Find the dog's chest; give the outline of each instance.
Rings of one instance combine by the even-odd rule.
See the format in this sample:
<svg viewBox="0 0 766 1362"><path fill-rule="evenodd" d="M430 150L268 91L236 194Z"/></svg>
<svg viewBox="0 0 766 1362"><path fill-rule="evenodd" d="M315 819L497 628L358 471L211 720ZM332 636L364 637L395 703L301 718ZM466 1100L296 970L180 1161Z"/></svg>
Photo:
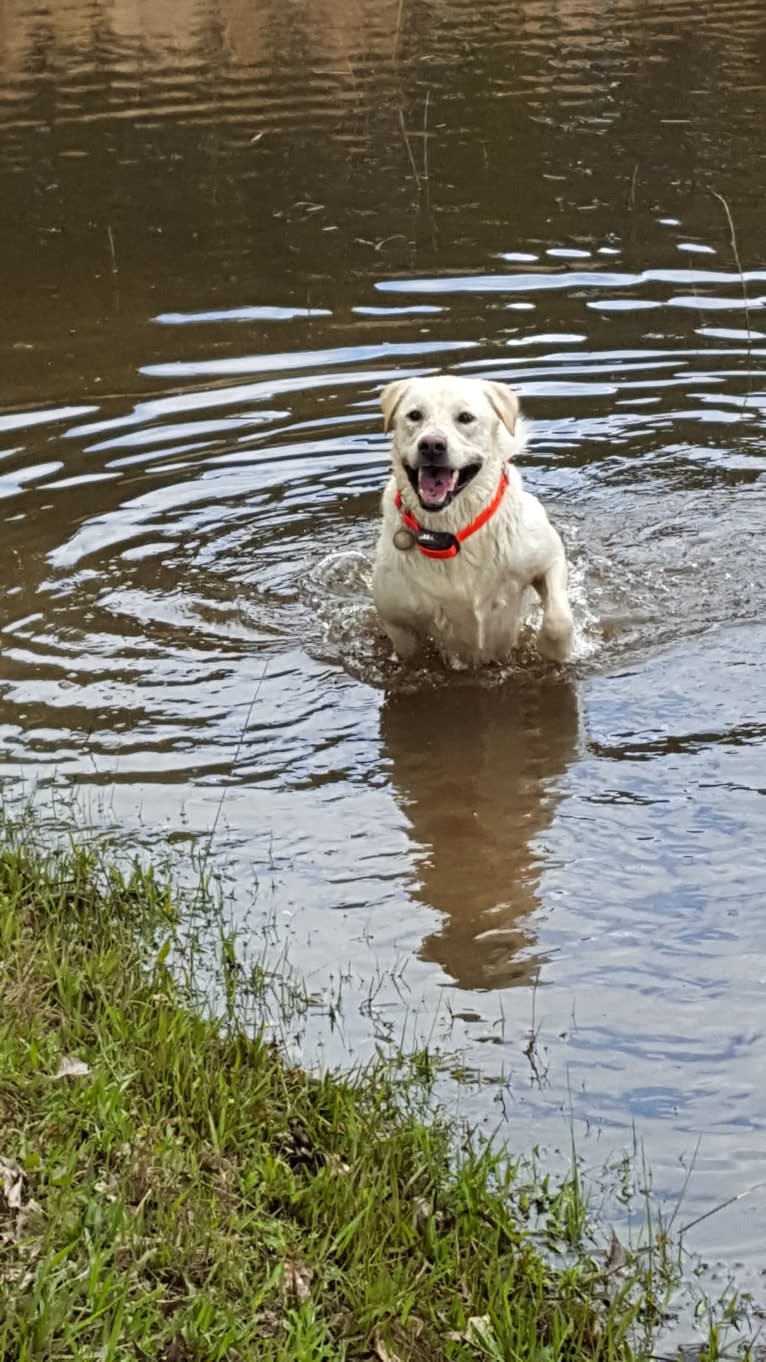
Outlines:
<svg viewBox="0 0 766 1362"><path fill-rule="evenodd" d="M389 560L387 578L391 599L396 601L395 614L417 632L431 637L448 650L473 655L479 653L505 653L515 645L522 611L522 588L517 577L497 555L471 553L466 545L457 558L442 561L427 559L414 548Z"/></svg>

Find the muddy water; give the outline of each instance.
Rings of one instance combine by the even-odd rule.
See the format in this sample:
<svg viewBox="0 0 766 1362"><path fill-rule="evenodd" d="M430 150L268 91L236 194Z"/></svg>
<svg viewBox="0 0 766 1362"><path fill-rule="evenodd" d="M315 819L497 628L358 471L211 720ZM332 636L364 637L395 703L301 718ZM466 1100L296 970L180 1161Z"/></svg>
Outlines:
<svg viewBox="0 0 766 1362"><path fill-rule="evenodd" d="M764 1154L765 789L764 584L766 279L763 237L766 20L761 1L517 0L277 3L9 4L0 13L0 354L0 720L6 797L22 791L151 846L209 834L234 915L253 941L283 947L323 1003L302 1043L331 1062L369 1053L376 1041L433 1033L459 1050L473 1079L454 1100L520 1147L567 1148L571 1133L594 1171L640 1137L669 1207L694 1163L680 1223L762 1179ZM376 395L390 377L447 368L512 382L535 426L523 473L561 527L572 560L579 657L565 673L545 671L530 658L481 676L403 670L392 663L369 604L369 563L387 458ZM766 1198L761 1191L698 1226L689 1244L759 1291Z"/></svg>

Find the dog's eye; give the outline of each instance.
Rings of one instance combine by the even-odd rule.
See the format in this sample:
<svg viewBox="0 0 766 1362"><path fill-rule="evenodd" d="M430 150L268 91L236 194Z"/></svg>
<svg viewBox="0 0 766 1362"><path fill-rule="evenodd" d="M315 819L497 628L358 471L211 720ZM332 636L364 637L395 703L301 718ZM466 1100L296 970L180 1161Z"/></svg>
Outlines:
<svg viewBox="0 0 766 1362"><path fill-rule="evenodd" d="M407 419L414 423L419 423L422 419L422 412L418 409L414 409L407 413Z"/></svg>
<svg viewBox="0 0 766 1362"><path fill-rule="evenodd" d="M460 424L468 425L474 422L476 418L473 414L467 411L463 411L458 415L457 419Z"/></svg>

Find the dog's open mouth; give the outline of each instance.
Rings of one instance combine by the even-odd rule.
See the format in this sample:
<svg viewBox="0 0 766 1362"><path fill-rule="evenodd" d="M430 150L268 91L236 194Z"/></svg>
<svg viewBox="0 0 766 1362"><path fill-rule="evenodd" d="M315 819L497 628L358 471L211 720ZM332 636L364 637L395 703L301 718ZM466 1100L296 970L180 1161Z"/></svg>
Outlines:
<svg viewBox="0 0 766 1362"><path fill-rule="evenodd" d="M467 466L458 470L442 466L425 464L416 469L406 466L407 475L413 488L417 494L421 505L425 510L434 511L444 509L461 490L478 472L481 465L477 464Z"/></svg>

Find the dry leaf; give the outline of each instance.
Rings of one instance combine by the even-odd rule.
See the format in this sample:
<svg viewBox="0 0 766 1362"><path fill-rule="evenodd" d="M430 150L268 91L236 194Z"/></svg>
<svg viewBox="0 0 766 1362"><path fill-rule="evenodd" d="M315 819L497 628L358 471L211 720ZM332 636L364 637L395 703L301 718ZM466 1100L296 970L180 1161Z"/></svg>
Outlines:
<svg viewBox="0 0 766 1362"><path fill-rule="evenodd" d="M447 1334L447 1338L453 1341L492 1348L496 1341L489 1314L484 1316L473 1316L469 1318L463 1331L452 1331Z"/></svg>
<svg viewBox="0 0 766 1362"><path fill-rule="evenodd" d="M5 1285L12 1284L15 1292L19 1295L24 1295L34 1281L36 1274L34 1270L27 1270L23 1264L14 1264L4 1268L0 1269L0 1283Z"/></svg>
<svg viewBox="0 0 766 1362"><path fill-rule="evenodd" d="M57 1079L68 1077L78 1077L87 1076L91 1072L89 1064L74 1057L63 1057L60 1062L59 1067L54 1077Z"/></svg>
<svg viewBox="0 0 766 1362"><path fill-rule="evenodd" d="M117 1175L113 1175L106 1179L100 1179L94 1183L94 1191L99 1195L104 1197L109 1203L113 1204L117 1199L116 1189L117 1183Z"/></svg>
<svg viewBox="0 0 766 1362"><path fill-rule="evenodd" d="M191 1355L186 1342L182 1335L175 1335L167 1345L163 1354L163 1362L187 1362Z"/></svg>
<svg viewBox="0 0 766 1362"><path fill-rule="evenodd" d="M256 1323L258 1336L262 1338L270 1338L279 1334L284 1329L284 1322L277 1312L269 1309L265 1309L260 1311L256 1318Z"/></svg>
<svg viewBox="0 0 766 1362"><path fill-rule="evenodd" d="M32 1237L33 1231L39 1219L42 1215L42 1209L39 1203L31 1198L18 1212L13 1232L9 1237L11 1241L22 1246L23 1251L29 1256L38 1257L41 1245L40 1241Z"/></svg>
<svg viewBox="0 0 766 1362"><path fill-rule="evenodd" d="M626 1252L613 1229L609 1248L607 1253L605 1266L608 1273L618 1273L626 1267L628 1262L628 1257Z"/></svg>
<svg viewBox="0 0 766 1362"><path fill-rule="evenodd" d="M0 1157L0 1185L5 1203L9 1210L20 1210L23 1203L23 1183L25 1175L23 1171L15 1161Z"/></svg>
<svg viewBox="0 0 766 1362"><path fill-rule="evenodd" d="M378 1360L378 1362L401 1362L400 1356L389 1349L378 1335L376 1334L373 1349L374 1355Z"/></svg>
<svg viewBox="0 0 766 1362"><path fill-rule="evenodd" d="M296 1299L299 1305L304 1303L310 1298L310 1289L313 1276L313 1270L300 1260L288 1259L284 1262L283 1275L284 1288Z"/></svg>
<svg viewBox="0 0 766 1362"><path fill-rule="evenodd" d="M465 1337L467 1343L494 1343L494 1333L489 1315L479 1317L475 1316L469 1318L466 1324Z"/></svg>
<svg viewBox="0 0 766 1362"><path fill-rule="evenodd" d="M415 1230L422 1234L426 1231L429 1222L432 1214L430 1203L426 1198L417 1198L414 1204L413 1211L413 1222Z"/></svg>
<svg viewBox="0 0 766 1362"><path fill-rule="evenodd" d="M350 1171L350 1165L341 1158L341 1156L334 1152L330 1152L326 1157L326 1165L331 1174L335 1176L347 1175Z"/></svg>

